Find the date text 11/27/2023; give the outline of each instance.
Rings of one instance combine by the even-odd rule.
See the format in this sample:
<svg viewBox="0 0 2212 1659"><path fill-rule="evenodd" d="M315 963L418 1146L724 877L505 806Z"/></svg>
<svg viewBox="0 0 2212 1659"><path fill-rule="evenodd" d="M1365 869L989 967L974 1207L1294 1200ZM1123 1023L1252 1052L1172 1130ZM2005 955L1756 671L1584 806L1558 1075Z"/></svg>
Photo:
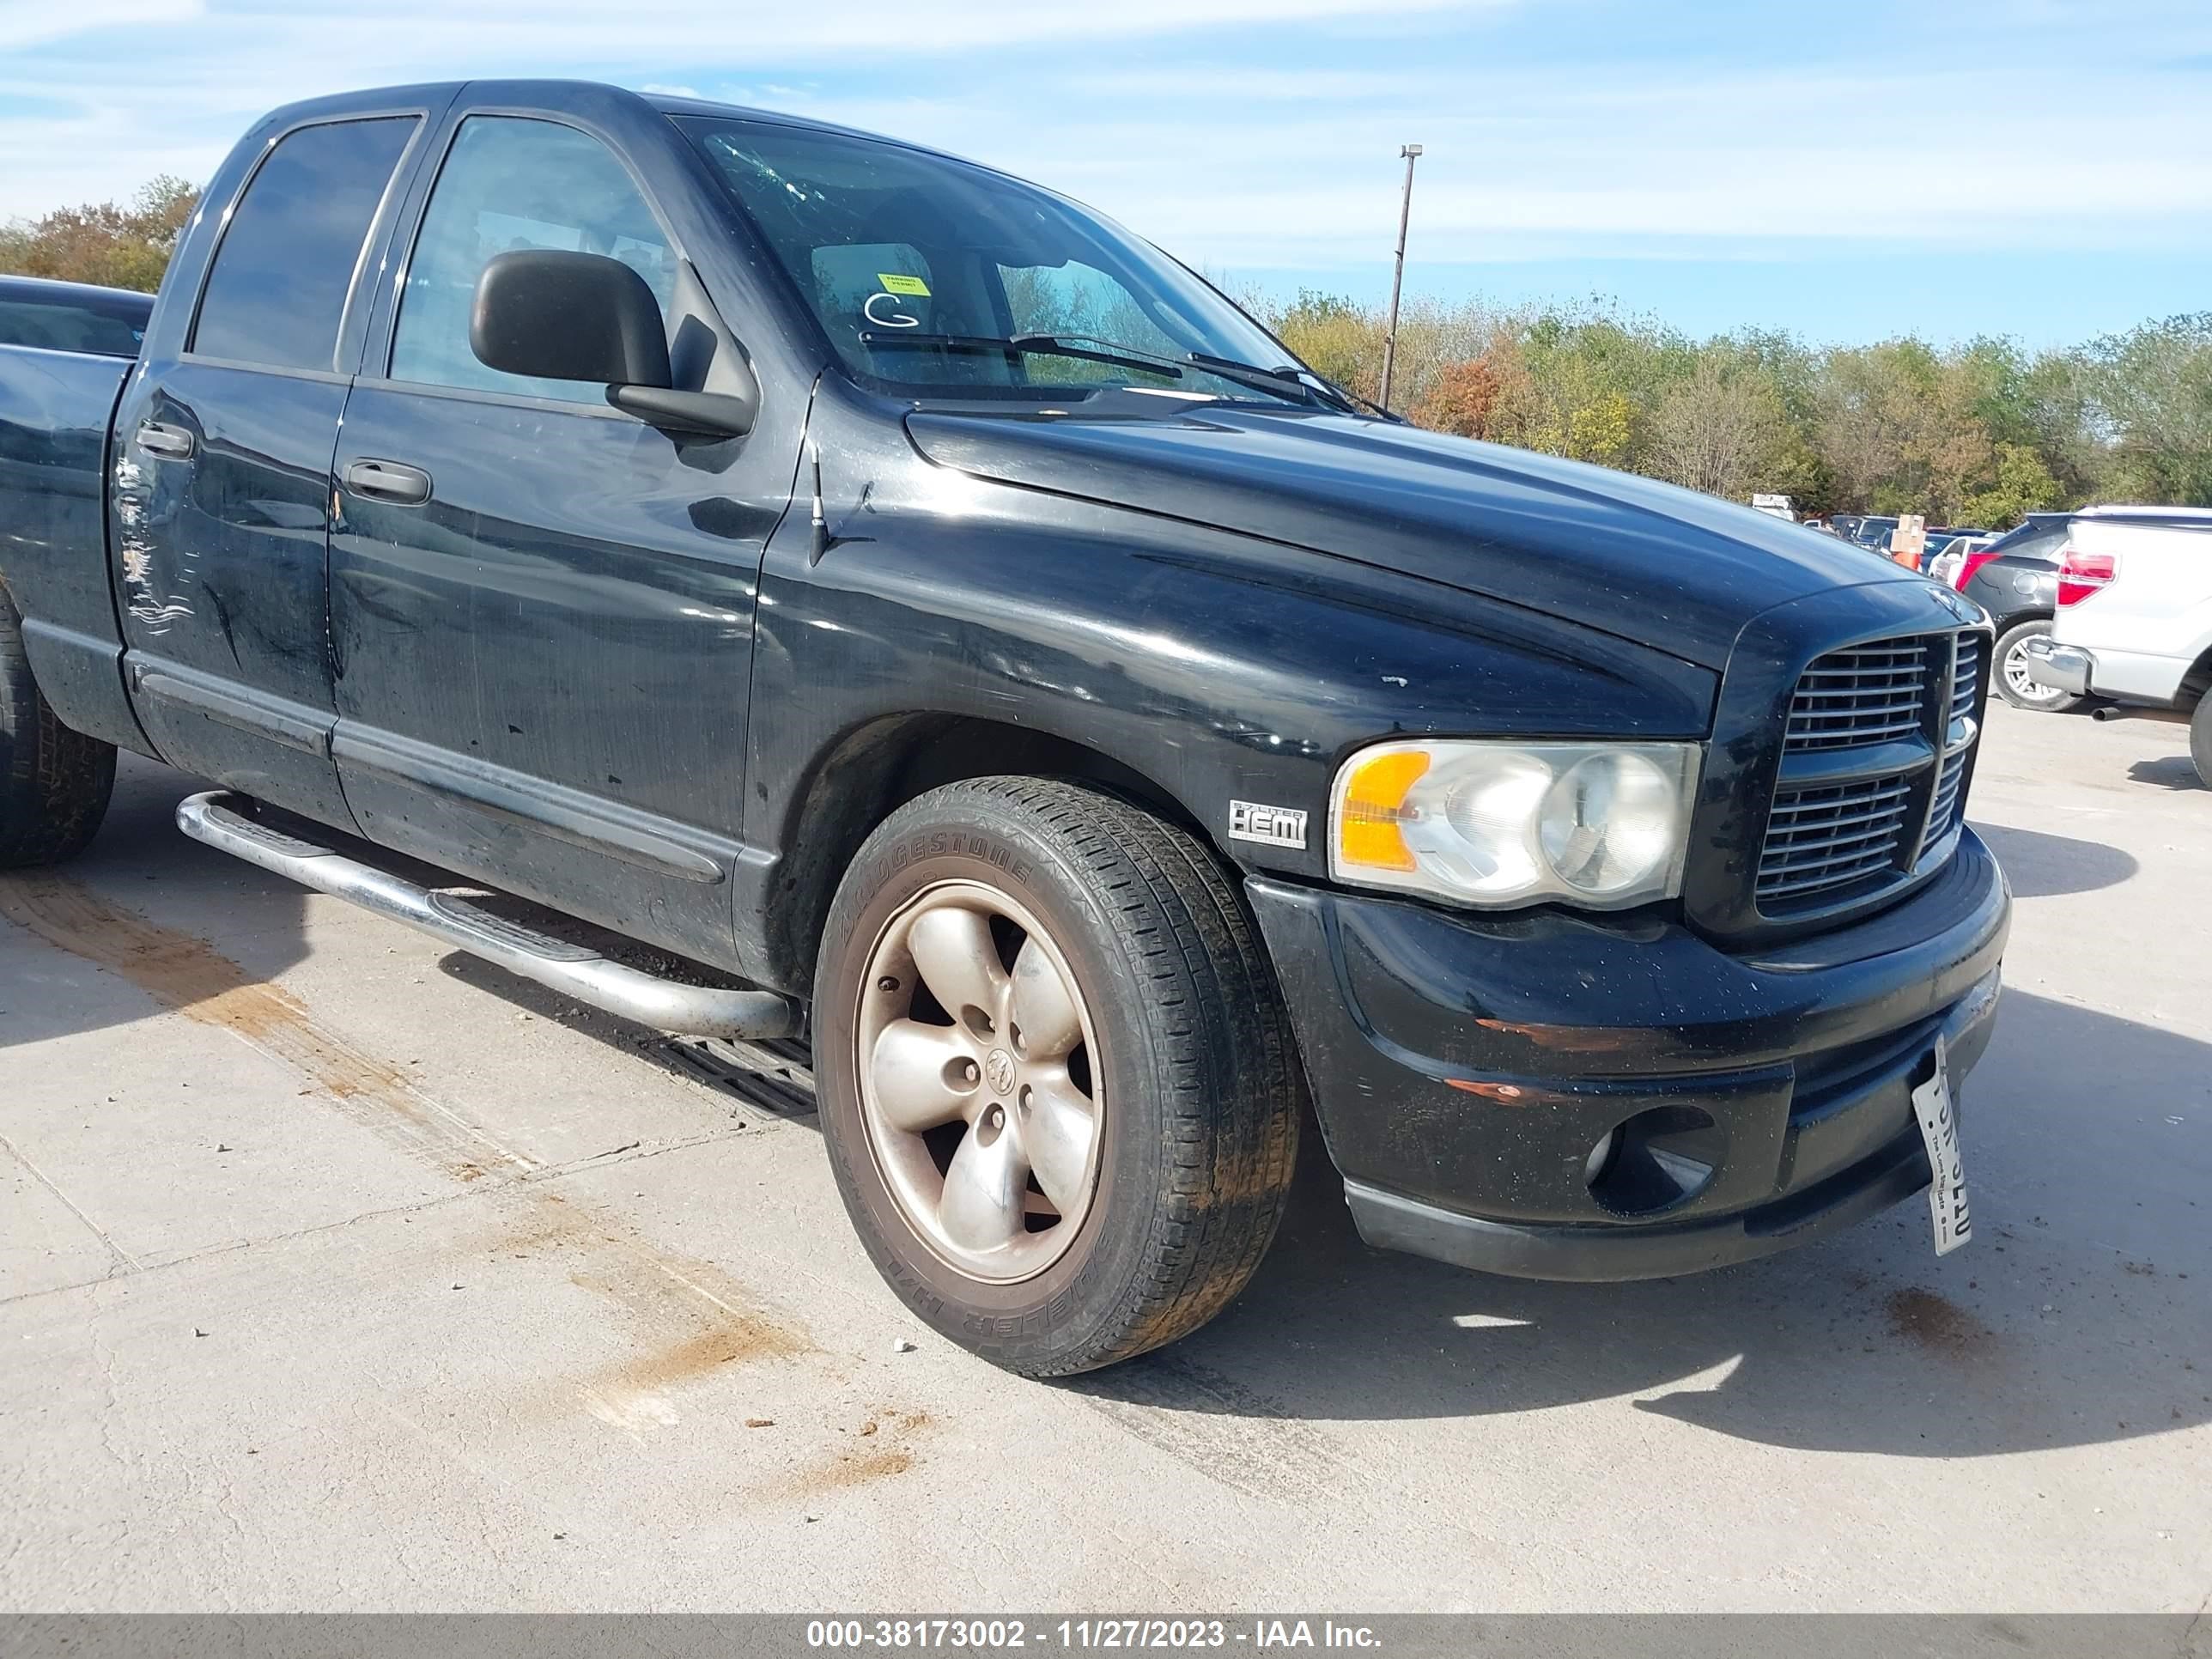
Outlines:
<svg viewBox="0 0 2212 1659"><path fill-rule="evenodd" d="M1013 1618L913 1617L898 1619L830 1619L809 1621L805 1644L813 1650L935 1650L992 1652L1053 1647L1081 1650L1152 1650L1247 1648L1261 1650L1328 1648L1374 1651L1382 1644L1372 1626L1297 1618L1262 1618L1238 1626L1221 1619L1119 1618L1030 1620Z"/></svg>

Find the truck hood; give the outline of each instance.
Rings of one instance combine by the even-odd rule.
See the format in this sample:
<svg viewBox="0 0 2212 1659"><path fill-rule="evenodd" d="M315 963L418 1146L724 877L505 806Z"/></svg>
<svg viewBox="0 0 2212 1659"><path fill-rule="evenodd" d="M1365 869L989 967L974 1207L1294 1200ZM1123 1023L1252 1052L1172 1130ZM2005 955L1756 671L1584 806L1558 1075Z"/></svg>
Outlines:
<svg viewBox="0 0 2212 1659"><path fill-rule="evenodd" d="M1618 471L1380 422L1324 414L1206 407L1157 419L1095 420L975 415L921 408L906 417L912 441L930 461L985 477L1240 532L1421 577L1637 641L1711 670L1721 670L1744 623L1771 607L1826 588L1923 580L1868 552L1729 502Z"/></svg>

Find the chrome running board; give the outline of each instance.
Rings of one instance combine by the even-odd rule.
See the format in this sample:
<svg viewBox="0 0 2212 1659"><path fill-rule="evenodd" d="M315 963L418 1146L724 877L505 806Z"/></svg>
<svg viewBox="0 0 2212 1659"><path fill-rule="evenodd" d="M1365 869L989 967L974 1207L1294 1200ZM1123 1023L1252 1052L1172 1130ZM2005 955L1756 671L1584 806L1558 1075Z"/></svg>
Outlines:
<svg viewBox="0 0 2212 1659"><path fill-rule="evenodd" d="M416 928L468 953L595 1006L657 1030L697 1037L760 1040L791 1036L799 1030L799 1009L791 1000L771 992L688 985L661 978L609 958L587 946L560 939L491 914L453 894L430 890L320 845L264 825L242 811L244 797L212 791L186 798L177 808L177 824L186 836L286 878Z"/></svg>

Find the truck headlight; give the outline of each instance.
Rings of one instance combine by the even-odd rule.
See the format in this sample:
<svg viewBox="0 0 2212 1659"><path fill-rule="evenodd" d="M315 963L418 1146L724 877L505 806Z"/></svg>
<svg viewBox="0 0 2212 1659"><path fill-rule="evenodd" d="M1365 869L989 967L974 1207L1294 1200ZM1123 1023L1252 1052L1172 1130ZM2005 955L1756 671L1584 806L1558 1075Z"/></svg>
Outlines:
<svg viewBox="0 0 2212 1659"><path fill-rule="evenodd" d="M1592 908L1623 908L1673 896L1679 891L1701 747L1691 743L1540 743L1451 739L1383 743L1359 750L1340 769L1331 793L1330 873L1348 883L1407 890L1455 902L1499 908L1555 899Z"/></svg>

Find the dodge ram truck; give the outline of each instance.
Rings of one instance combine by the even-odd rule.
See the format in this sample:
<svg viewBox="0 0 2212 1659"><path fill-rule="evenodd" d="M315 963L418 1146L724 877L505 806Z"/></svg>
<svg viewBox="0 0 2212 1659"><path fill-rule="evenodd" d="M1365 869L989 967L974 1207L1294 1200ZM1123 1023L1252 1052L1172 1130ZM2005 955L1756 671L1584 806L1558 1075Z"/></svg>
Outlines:
<svg viewBox="0 0 2212 1659"><path fill-rule="evenodd" d="M1744 507L1611 471L1412 428L1323 380L1188 268L1068 198L930 149L777 115L575 83L481 82L352 93L280 110L237 145L179 240L137 358L0 348L0 864L63 860L96 833L121 748L208 779L178 810L185 834L664 1030L811 1042L825 1148L852 1220L887 1282L920 1318L999 1364L1040 1376L1100 1367L1190 1332L1227 1304L1261 1261L1285 1204L1302 1123L1316 1122L1367 1241L1490 1272L1592 1281L1670 1275L1747 1261L1926 1194L1939 1250L1969 1236L1952 1091L1988 1042L2010 910L2004 878L1965 818L1991 653L1982 613L1945 587ZM464 886L519 896L544 926L465 896Z"/></svg>

